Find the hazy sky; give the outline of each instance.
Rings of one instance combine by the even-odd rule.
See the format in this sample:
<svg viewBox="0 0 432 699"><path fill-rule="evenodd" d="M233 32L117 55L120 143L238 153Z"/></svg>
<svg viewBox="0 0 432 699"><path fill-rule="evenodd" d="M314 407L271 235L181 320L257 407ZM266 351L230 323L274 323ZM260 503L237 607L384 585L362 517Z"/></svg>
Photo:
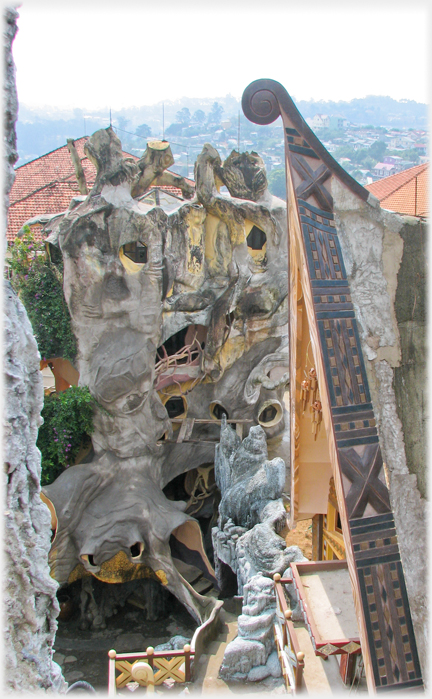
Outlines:
<svg viewBox="0 0 432 699"><path fill-rule="evenodd" d="M238 98L250 82L261 77L279 80L295 99L349 100L370 95L388 95L396 99L410 99L422 102L429 102L427 64L430 57L427 37L432 32L426 2L377 0L358 3L350 0L328 2L263 0L258 4L241 0L210 2L203 0L125 0L118 2L95 0L73 2L61 0L23 0L13 52L17 68L18 100L30 106L52 106L94 109L147 105L183 97L220 97L230 93Z"/></svg>

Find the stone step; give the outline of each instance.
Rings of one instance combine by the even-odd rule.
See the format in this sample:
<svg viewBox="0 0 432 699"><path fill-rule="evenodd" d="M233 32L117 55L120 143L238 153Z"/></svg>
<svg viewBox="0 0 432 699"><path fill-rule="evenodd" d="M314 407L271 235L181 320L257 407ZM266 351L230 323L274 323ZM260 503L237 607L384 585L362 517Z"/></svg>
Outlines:
<svg viewBox="0 0 432 699"><path fill-rule="evenodd" d="M198 581L193 584L194 589L201 595L205 595L210 592L213 588L213 583L202 576Z"/></svg>
<svg viewBox="0 0 432 699"><path fill-rule="evenodd" d="M192 585L203 577L203 572L194 566L186 563L176 558L172 558L176 568L180 574L188 583Z"/></svg>

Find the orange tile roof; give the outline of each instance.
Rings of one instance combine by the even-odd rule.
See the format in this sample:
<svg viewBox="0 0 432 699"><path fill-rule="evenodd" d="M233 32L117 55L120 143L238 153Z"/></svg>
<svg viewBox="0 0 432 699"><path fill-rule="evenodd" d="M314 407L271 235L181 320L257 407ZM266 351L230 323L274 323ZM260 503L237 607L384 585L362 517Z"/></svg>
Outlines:
<svg viewBox="0 0 432 699"><path fill-rule="evenodd" d="M423 163L423 164L413 167L365 186L366 189L379 199L381 207L398 213L421 217L428 217L429 213L429 163Z"/></svg>
<svg viewBox="0 0 432 699"><path fill-rule="evenodd" d="M9 196L10 204L8 215L7 238L8 244L12 243L25 222L38 215L59 213L67 210L72 198L80 194L74 168L67 145L65 145L15 169L15 179ZM82 137L74 142L84 170L88 191L93 186L96 176L96 168L84 154L84 146L89 137ZM160 186L159 188L182 198L181 190L175 187ZM124 157L132 157L135 161L140 158L123 151ZM36 238L40 238L39 227L35 228ZM188 184L194 185L193 181L187 179Z"/></svg>

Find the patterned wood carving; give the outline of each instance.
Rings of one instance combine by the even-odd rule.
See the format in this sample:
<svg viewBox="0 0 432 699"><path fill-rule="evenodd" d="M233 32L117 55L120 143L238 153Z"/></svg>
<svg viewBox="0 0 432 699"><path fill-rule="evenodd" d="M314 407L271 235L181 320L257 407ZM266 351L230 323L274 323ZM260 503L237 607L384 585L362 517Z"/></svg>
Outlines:
<svg viewBox="0 0 432 699"><path fill-rule="evenodd" d="M350 481L350 485L345 491L345 499L349 518L354 519L363 516L367 505L370 504L378 514L391 512L388 488L378 477L383 471L382 454L378 443L364 446L363 454L359 453L359 448L355 447L340 449L340 461L342 473Z"/></svg>
<svg viewBox="0 0 432 699"><path fill-rule="evenodd" d="M296 193L299 198L307 198L314 195L322 208L331 211L333 203L332 196L322 184L331 177L331 171L323 164L318 166L316 170L312 169L302 155L295 154L292 158L292 162L295 169L298 174L303 181L296 189Z"/></svg>
<svg viewBox="0 0 432 699"><path fill-rule="evenodd" d="M361 595L364 608L370 611L366 618L366 623L371 650L372 665L377 689L405 689L421 687L423 685L402 566L398 546L393 514L386 514L358 519L350 522L355 561L357 565Z"/></svg>
<svg viewBox="0 0 432 699"><path fill-rule="evenodd" d="M327 412L325 418L329 448L333 464L338 502L346 546L346 556L354 593L368 684L370 691L415 688L422 686L422 680L400 556L385 477L379 440L353 304L334 218L331 194L331 178L337 178L362 201L367 201L369 193L346 173L325 149L301 116L285 89L275 81L260 79L245 89L242 102L245 114L253 123L270 124L280 115L285 129L288 217L290 237L290 264L298 265L298 270L289 271L290 294L294 294L300 275L312 344L317 354L315 360L320 382L320 398ZM291 340L291 374L296 372L296 343ZM291 404L294 413L298 408L292 398ZM293 469L295 479L299 475L297 469Z"/></svg>

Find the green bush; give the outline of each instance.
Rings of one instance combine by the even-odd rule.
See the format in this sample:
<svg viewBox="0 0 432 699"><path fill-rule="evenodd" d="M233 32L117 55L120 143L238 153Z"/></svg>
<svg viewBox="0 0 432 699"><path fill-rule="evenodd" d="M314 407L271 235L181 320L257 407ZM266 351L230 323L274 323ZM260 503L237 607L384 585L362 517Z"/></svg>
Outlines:
<svg viewBox="0 0 432 699"><path fill-rule="evenodd" d="M44 243L37 242L29 227L25 225L23 237L15 239L12 249L11 269L13 273L11 283L25 307L35 335L42 358L47 359L55 357L63 357L73 362L77 353L77 345L72 329L70 314L63 293L63 262L61 258L55 265L49 258L46 252Z"/></svg>
<svg viewBox="0 0 432 699"><path fill-rule="evenodd" d="M285 168L281 169L276 169L270 172L267 178L268 180L268 188L272 195L280 198L286 201L286 181Z"/></svg>
<svg viewBox="0 0 432 699"><path fill-rule="evenodd" d="M65 469L74 464L81 446L87 443L93 431L93 418L96 402L90 393L88 387L72 387L60 393L53 393L45 396L42 414L45 423L40 427L37 444L42 456L42 464L41 485L50 485Z"/></svg>

